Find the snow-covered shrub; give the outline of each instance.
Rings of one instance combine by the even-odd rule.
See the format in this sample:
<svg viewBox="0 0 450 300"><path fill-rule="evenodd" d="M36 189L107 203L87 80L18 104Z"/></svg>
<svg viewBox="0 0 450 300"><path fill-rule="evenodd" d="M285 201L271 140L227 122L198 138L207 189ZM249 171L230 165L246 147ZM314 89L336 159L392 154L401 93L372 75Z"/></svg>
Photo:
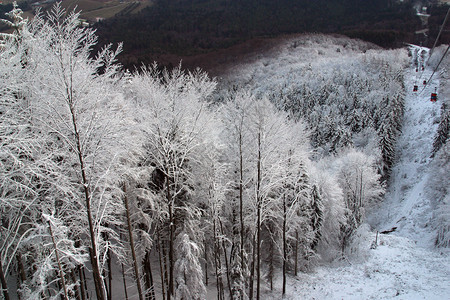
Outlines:
<svg viewBox="0 0 450 300"><path fill-rule="evenodd" d="M369 257L370 253L371 244L373 243L374 237L373 233L372 233L368 224L363 224L354 232L343 254L347 258L356 261L364 261Z"/></svg>
<svg viewBox="0 0 450 300"><path fill-rule="evenodd" d="M437 218L438 230L436 240L436 246L441 247L450 247L450 194L447 194L440 204L438 205L436 214Z"/></svg>

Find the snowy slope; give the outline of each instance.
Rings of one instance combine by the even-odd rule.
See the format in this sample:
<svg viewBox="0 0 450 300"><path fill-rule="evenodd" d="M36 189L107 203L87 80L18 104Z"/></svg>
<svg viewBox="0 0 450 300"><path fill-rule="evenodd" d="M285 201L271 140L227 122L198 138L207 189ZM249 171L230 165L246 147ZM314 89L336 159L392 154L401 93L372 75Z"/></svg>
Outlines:
<svg viewBox="0 0 450 300"><path fill-rule="evenodd" d="M397 226L397 234L413 240L423 246L431 246L435 237L430 222L432 215L431 204L425 193L426 184L429 176L428 170L431 158L433 139L438 126L440 111L440 101L434 103L430 101L430 95L439 85L439 78L434 76L431 82L424 88L422 81L430 78L433 70L427 69L423 72L416 72L412 66L405 74L405 85L408 90L405 106L405 115L402 134L398 141L397 149L398 161L392 172L392 179L382 207L372 218L378 221L371 221L380 231ZM414 84L419 85L419 92L413 92L412 88Z"/></svg>
<svg viewBox="0 0 450 300"><path fill-rule="evenodd" d="M312 274L303 274L292 280L289 293L286 299L421 299L450 299L450 268L448 255L436 252L417 246L414 242L406 238L393 235L381 235L378 240L378 246L375 250L366 247L369 257L364 263L350 263L340 267L322 267ZM375 235L369 236L375 240Z"/></svg>
<svg viewBox="0 0 450 300"><path fill-rule="evenodd" d="M374 229L370 232L367 227L361 229L357 237L360 247L353 250L356 258L333 267L320 267L310 274L302 274L295 278L291 278L287 299L450 299L450 249L434 249L433 244L436 233L431 225L433 215L430 201L425 193L426 183L429 177L429 167L433 138L436 132L441 104L439 100L435 103L430 102L430 94L440 84L436 73L431 83L423 90L423 80L430 77L432 70L426 68L424 72L415 72L415 67L411 66L405 73L405 86L407 90L403 130L397 146L397 162L382 206L373 212L367 219ZM390 234L381 234L377 236L375 232L390 229L397 226L397 231ZM419 92L411 91L416 81L419 86ZM377 246L372 250L371 246L377 238Z"/></svg>

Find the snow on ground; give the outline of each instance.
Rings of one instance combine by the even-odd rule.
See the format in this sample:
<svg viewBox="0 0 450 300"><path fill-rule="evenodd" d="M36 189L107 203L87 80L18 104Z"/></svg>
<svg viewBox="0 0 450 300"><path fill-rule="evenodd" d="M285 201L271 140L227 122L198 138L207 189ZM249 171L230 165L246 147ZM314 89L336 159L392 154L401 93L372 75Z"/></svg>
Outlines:
<svg viewBox="0 0 450 300"><path fill-rule="evenodd" d="M360 248L355 250L353 258L334 266L322 266L308 274L301 274L295 278L290 278L286 299L450 299L450 249L435 249L433 245L435 234L431 221L433 216L430 202L424 190L429 176L428 172L433 139L437 126L441 104L439 100L435 103L430 102L430 94L439 84L439 78L435 77L423 91L423 81L431 76L432 70L427 69L423 72L415 72L415 66L405 71L405 86L407 90L403 131L397 146L397 160L383 205L368 216L368 221L373 227L372 231L362 228L359 234ZM376 235L376 231L388 230L394 227L398 227L394 233ZM419 85L419 92L412 92L413 84ZM371 246L377 238L377 246L372 250ZM270 297L282 298L274 293ZM278 291L281 284L279 281L276 286Z"/></svg>
<svg viewBox="0 0 450 300"><path fill-rule="evenodd" d="M448 255L435 252L419 247L412 241L403 237L392 235L380 235L376 249L365 248L369 257L364 263L351 263L338 267L320 267L312 274L303 274L291 280L287 299L415 299L450 299L450 288L449 284L450 272L448 260ZM374 241L376 236L372 235Z"/></svg>

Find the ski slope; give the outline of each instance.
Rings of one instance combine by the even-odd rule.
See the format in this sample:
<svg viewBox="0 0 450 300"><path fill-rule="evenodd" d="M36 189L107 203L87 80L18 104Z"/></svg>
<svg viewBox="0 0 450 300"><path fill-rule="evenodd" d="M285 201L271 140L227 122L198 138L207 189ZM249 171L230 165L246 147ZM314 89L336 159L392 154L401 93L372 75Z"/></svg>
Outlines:
<svg viewBox="0 0 450 300"><path fill-rule="evenodd" d="M434 232L430 222L433 216L431 204L425 192L426 185L430 175L428 172L431 159L433 140L438 127L441 102L430 102L431 94L439 84L439 78L434 75L432 81L425 87L422 82L429 79L433 70L427 69L423 72L416 72L412 66L405 74L405 85L407 89L407 94L405 106L405 114L402 133L398 140L397 149L397 162L392 171L391 180L383 205L377 213L372 215L369 221L381 231L395 227L398 235L408 238L423 247L432 247L434 242ZM415 83L419 86L418 92L413 92L412 88Z"/></svg>
<svg viewBox="0 0 450 300"><path fill-rule="evenodd" d="M406 103L403 129L397 145L397 162L393 170L391 180L383 204L367 218L372 230L367 226L361 228L356 237L358 246L353 249L354 258L339 265L318 267L313 273L300 275L290 279L288 293L285 299L450 299L450 249L435 249L433 244L436 234L431 222L433 217L431 204L425 192L426 185L431 174L428 173L433 140L438 124L441 101L434 103L430 101L430 94L439 84L439 79L436 73L425 89L422 82L430 77L433 70L425 68L424 73L415 71L415 66L411 66L405 73ZM388 230L394 227L398 228L390 234L381 234L377 236L376 231ZM413 92L413 86L416 82L419 87L418 92Z"/></svg>

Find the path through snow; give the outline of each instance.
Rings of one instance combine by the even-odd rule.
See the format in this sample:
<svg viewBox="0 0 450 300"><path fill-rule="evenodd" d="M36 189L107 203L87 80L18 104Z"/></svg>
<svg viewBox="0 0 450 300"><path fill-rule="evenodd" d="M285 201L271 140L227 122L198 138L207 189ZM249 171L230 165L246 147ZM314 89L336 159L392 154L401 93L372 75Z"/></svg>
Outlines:
<svg viewBox="0 0 450 300"><path fill-rule="evenodd" d="M287 299L450 299L450 249L435 249L433 245L435 234L431 225L432 210L424 190L430 174L428 174L433 138L437 129L441 104L439 100L435 103L430 102L430 94L440 84L437 77L423 90L423 80L430 77L432 70L426 69L422 75L420 71L416 73L412 67L405 71L405 84L407 91L405 107L405 116L402 134L398 141L397 149L398 161L393 169L392 178L383 205L368 218L369 223L377 230L382 231L397 226L396 231L388 235L378 235L378 246L374 249L369 248L376 238L376 233L367 231L361 235L362 242L359 251L364 258L359 262L348 262L338 267L319 267L311 274L302 274L295 278L290 279ZM414 84L419 85L419 92L413 92L412 88Z"/></svg>

